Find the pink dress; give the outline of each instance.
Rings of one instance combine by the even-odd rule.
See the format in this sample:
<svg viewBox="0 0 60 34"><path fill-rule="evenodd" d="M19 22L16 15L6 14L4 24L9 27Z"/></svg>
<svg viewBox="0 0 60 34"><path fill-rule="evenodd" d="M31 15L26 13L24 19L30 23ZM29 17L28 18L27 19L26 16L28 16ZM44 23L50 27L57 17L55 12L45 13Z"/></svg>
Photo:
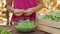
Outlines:
<svg viewBox="0 0 60 34"><path fill-rule="evenodd" d="M38 0L14 0L14 8L17 9L25 9L25 10L29 8L31 8L37 6L38 2ZM36 17L36 13L34 13L28 16L26 16L23 14L20 16L15 16L13 13L12 20L13 21L20 22L18 21L23 20L24 20L28 19L32 21L35 21Z"/></svg>

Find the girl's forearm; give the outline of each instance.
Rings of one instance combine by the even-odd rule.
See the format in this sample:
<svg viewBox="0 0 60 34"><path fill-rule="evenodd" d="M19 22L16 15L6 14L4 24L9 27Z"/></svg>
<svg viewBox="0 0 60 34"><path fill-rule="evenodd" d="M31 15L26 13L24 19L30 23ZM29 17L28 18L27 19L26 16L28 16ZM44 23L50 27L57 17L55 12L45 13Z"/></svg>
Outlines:
<svg viewBox="0 0 60 34"><path fill-rule="evenodd" d="M13 11L12 4L13 0L8 0L6 1L7 3L7 9L11 11Z"/></svg>
<svg viewBox="0 0 60 34"><path fill-rule="evenodd" d="M33 12L37 12L41 9L42 9L43 6L41 5L39 5L33 8Z"/></svg>
<svg viewBox="0 0 60 34"><path fill-rule="evenodd" d="M6 0L6 4L12 6L12 4L13 0Z"/></svg>
<svg viewBox="0 0 60 34"><path fill-rule="evenodd" d="M7 5L7 10L14 11L14 8L10 7L12 6Z"/></svg>
<svg viewBox="0 0 60 34"><path fill-rule="evenodd" d="M31 8L27 9L27 11L25 13L29 14L27 15L34 13L34 12L38 12L42 7L42 5L38 5L38 6Z"/></svg>

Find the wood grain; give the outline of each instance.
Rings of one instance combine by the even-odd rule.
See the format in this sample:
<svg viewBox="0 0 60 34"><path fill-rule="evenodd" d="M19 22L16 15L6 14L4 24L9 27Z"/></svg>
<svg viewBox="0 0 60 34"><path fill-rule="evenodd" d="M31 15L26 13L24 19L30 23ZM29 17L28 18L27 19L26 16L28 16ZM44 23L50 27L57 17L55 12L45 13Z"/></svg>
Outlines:
<svg viewBox="0 0 60 34"><path fill-rule="evenodd" d="M36 29L32 32L28 33L22 33L16 30L17 29L13 26L9 26L7 25L5 26L0 26L0 27L4 27L5 28L10 29L13 34L49 34L49 33L42 31L40 31Z"/></svg>

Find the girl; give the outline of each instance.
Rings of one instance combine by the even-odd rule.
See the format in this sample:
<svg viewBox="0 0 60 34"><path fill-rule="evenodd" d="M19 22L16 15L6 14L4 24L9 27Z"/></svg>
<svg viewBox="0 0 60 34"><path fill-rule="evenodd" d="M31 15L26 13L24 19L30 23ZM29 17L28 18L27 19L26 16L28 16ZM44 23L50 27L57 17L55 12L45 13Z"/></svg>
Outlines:
<svg viewBox="0 0 60 34"><path fill-rule="evenodd" d="M13 21L18 22L22 20L26 20L29 19L31 21L35 21L36 19L36 11L39 11L42 7L42 0L39 1L40 3L39 2L38 4L38 0L14 0L14 5L13 3L14 7L13 9L11 6L12 0L10 0L11 1L7 3L7 8L12 11L13 11L12 19L11 22L15 22ZM7 0L7 1L8 1L8 0Z"/></svg>

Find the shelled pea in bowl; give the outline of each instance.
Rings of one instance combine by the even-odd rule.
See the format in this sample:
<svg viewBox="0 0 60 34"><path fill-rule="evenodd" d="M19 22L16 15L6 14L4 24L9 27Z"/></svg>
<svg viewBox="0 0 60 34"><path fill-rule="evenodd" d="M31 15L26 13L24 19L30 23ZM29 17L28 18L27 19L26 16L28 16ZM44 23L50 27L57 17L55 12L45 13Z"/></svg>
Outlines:
<svg viewBox="0 0 60 34"><path fill-rule="evenodd" d="M28 21L23 21L19 23L14 27L19 31L22 32L30 32L34 31L35 27L35 26L34 22Z"/></svg>
<svg viewBox="0 0 60 34"><path fill-rule="evenodd" d="M60 28L60 10L56 10L56 11L49 13L40 18L38 22L38 25L43 25L53 27Z"/></svg>
<svg viewBox="0 0 60 34"><path fill-rule="evenodd" d="M56 11L57 12L53 12L45 15L43 18L44 19L53 21L60 22L60 12Z"/></svg>
<svg viewBox="0 0 60 34"><path fill-rule="evenodd" d="M0 28L0 34L12 34L11 31L6 28L2 28L4 27Z"/></svg>

